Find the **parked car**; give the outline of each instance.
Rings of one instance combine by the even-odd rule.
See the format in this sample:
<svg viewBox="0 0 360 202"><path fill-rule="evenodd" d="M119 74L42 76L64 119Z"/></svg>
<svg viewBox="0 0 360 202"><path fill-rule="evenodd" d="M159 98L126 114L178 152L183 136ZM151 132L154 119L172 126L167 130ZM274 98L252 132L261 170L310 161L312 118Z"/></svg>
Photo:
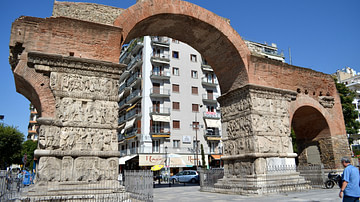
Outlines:
<svg viewBox="0 0 360 202"><path fill-rule="evenodd" d="M193 170L184 170L186 171L182 171L171 177L170 176L170 181L174 184L176 182L188 182L195 183L199 182L199 175L197 171Z"/></svg>

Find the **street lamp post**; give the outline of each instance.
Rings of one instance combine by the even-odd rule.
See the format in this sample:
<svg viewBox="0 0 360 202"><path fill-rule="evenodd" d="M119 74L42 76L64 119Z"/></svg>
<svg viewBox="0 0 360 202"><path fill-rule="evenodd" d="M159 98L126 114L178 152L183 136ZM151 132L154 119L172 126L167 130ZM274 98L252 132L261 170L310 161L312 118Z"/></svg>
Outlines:
<svg viewBox="0 0 360 202"><path fill-rule="evenodd" d="M168 147L166 145L165 148L165 172L166 180L168 180L168 170L167 155L167 151Z"/></svg>
<svg viewBox="0 0 360 202"><path fill-rule="evenodd" d="M195 111L195 124L194 122L193 127L195 130L195 139L196 145L195 143L196 155L196 159L195 157L196 165L195 163L196 167L196 171L198 168L198 138L197 133L199 128L199 124L197 120L197 114L200 109L200 107L201 109L203 105L201 105L200 104L199 109L196 113Z"/></svg>

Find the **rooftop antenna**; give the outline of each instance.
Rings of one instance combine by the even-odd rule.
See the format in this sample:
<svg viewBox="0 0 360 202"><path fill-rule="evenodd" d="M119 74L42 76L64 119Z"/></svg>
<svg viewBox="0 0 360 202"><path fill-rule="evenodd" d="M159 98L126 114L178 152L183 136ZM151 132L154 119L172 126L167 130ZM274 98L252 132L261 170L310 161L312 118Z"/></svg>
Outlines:
<svg viewBox="0 0 360 202"><path fill-rule="evenodd" d="M291 52L291 48L290 47L288 48L289 54L290 65L292 65L292 59Z"/></svg>

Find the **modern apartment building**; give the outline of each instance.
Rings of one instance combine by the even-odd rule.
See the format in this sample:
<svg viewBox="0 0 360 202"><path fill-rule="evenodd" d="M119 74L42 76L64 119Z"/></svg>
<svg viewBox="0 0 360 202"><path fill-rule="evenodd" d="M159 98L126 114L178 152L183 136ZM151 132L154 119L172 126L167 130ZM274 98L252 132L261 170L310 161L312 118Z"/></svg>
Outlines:
<svg viewBox="0 0 360 202"><path fill-rule="evenodd" d="M337 79L338 83L344 83L349 89L354 91L356 93L356 97L354 99L352 103L357 111L358 111L360 115L360 74L358 73L353 69L349 67L346 67L340 70L337 70L337 72L333 74ZM360 151L360 132L356 135L352 135L353 143L351 146L354 152L356 150ZM360 121L359 117L355 120Z"/></svg>
<svg viewBox="0 0 360 202"><path fill-rule="evenodd" d="M220 157L222 152L221 137L221 125L219 104L216 99L221 94L217 79L212 69L195 49L184 43L167 37L155 37L145 36L145 37L132 40L128 45L124 46L120 59L120 63L127 64L127 69L121 77L119 91L120 100L119 105L119 148L121 155L119 162L121 169L148 169L155 165L164 165L169 167L172 174L184 169L191 168L197 164L202 165L200 146L202 144L204 149L206 165L213 167L220 167Z"/></svg>
<svg viewBox="0 0 360 202"><path fill-rule="evenodd" d="M34 105L30 104L30 115L28 127L28 131L27 140L31 140L35 141L38 140L38 135L37 130L38 126L37 121L38 114L36 108L35 109Z"/></svg>
<svg viewBox="0 0 360 202"><path fill-rule="evenodd" d="M285 57L282 51L280 54L278 51L277 45L274 43L273 43L270 45L251 41L247 40L244 40L250 51L254 54L271 59L276 60L283 62L285 62Z"/></svg>

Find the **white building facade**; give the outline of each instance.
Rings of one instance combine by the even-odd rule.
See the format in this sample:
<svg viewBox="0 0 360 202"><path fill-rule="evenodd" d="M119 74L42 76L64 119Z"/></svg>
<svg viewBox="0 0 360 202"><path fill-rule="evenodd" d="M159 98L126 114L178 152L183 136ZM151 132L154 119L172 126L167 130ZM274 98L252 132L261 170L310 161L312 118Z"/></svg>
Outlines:
<svg viewBox="0 0 360 202"><path fill-rule="evenodd" d="M169 167L172 174L185 169L193 168L204 163L207 167L220 167L220 157L222 152L221 137L221 120L219 104L216 99L221 94L217 79L212 69L195 49L182 42L165 37L154 37L146 36L134 40L124 48L120 57L120 62L128 65L125 73L121 76L119 93L120 97L119 108L119 148L121 155L119 163L122 169L147 169L155 165L163 165ZM201 144L205 154L205 163L201 157Z"/></svg>
<svg viewBox="0 0 360 202"><path fill-rule="evenodd" d="M344 83L348 88L356 93L356 97L354 99L352 103L354 106L356 111L358 111L360 116L360 74L358 73L353 69L349 67L346 67L338 71L334 74L336 77L338 82L340 83ZM353 137L354 138L353 143L354 144L350 145L353 150L360 150L360 139L356 139L358 135ZM360 121L359 117L355 120Z"/></svg>

